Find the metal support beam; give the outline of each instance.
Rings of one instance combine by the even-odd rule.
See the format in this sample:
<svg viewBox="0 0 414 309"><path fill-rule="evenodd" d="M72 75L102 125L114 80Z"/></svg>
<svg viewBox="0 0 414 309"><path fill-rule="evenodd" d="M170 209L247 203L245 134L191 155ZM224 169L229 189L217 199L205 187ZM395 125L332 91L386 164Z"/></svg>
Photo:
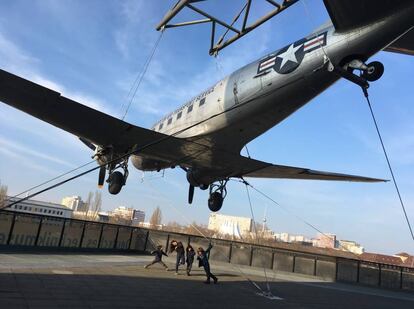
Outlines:
<svg viewBox="0 0 414 309"><path fill-rule="evenodd" d="M120 227L118 225L117 227L116 236L115 236L113 249L116 249L117 248L117 244L118 240L119 232Z"/></svg>
<svg viewBox="0 0 414 309"><path fill-rule="evenodd" d="M101 224L100 234L99 236L97 248L100 248L102 237L104 228L104 224Z"/></svg>
<svg viewBox="0 0 414 309"><path fill-rule="evenodd" d="M128 250L130 250L132 242L134 228L131 228L130 236L128 244Z"/></svg>
<svg viewBox="0 0 414 309"><path fill-rule="evenodd" d="M84 222L82 231L79 244L79 248L83 247L82 246L83 241L85 232L85 230L87 222Z"/></svg>
<svg viewBox="0 0 414 309"><path fill-rule="evenodd" d="M299 0L272 0L263 0L275 7L269 11L269 12L249 25L247 24L251 9L252 0L246 0L246 2L242 8L230 24L214 16L214 14L210 14L191 4L198 0L180 0L171 10L170 9L156 28L158 31L167 28L192 25L210 22L212 23L212 28L210 50L210 55L216 55L219 51L242 37L249 32L253 30L299 1ZM170 21L186 7L206 18L204 19L189 21L173 24L169 24ZM216 37L216 24L219 24L226 29L215 44L214 39ZM237 27L234 25L244 11L242 26ZM225 39L229 31L234 32L234 35L226 40ZM208 0L200 0L204 2Z"/></svg>

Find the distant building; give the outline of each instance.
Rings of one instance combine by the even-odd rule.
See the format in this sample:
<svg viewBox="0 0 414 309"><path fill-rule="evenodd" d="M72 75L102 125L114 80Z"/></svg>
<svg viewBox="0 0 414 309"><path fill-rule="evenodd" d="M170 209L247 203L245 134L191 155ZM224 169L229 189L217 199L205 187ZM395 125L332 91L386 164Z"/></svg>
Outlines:
<svg viewBox="0 0 414 309"><path fill-rule="evenodd" d="M244 235L248 235L252 230L252 218L223 215L215 213L211 213L209 218L208 229L216 232L222 235L227 235L232 236L236 238L243 238Z"/></svg>
<svg viewBox="0 0 414 309"><path fill-rule="evenodd" d="M323 233L325 234L319 233L318 232L317 239L313 240L314 246L324 248L336 248L336 236L335 234Z"/></svg>
<svg viewBox="0 0 414 309"><path fill-rule="evenodd" d="M71 209L76 212L83 212L86 210L86 206L81 197L79 196L71 196L69 197L64 197L61 202L61 204Z"/></svg>
<svg viewBox="0 0 414 309"><path fill-rule="evenodd" d="M338 243L338 249L345 251L351 252L359 255L363 253L364 253L364 247L354 241L343 240L339 240Z"/></svg>
<svg viewBox="0 0 414 309"><path fill-rule="evenodd" d="M132 222L135 226L136 225L140 223L145 221L145 212L140 210L134 209L132 217Z"/></svg>
<svg viewBox="0 0 414 309"><path fill-rule="evenodd" d="M18 203L10 207L6 207L5 210L7 210L22 213L51 216L56 217L67 218L71 218L73 213L72 209L62 205L54 203L40 201L34 200L29 199ZM9 204L19 200L20 198L8 197L6 203Z"/></svg>

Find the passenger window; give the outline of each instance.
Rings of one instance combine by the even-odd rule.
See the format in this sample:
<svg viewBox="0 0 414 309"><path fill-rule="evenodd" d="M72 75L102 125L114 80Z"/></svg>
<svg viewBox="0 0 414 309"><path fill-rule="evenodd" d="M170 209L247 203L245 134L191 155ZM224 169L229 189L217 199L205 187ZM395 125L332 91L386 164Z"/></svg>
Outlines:
<svg viewBox="0 0 414 309"><path fill-rule="evenodd" d="M159 130L161 130L163 126L163 124L162 122L159 126Z"/></svg>
<svg viewBox="0 0 414 309"><path fill-rule="evenodd" d="M177 120L181 118L182 114L181 110L177 115Z"/></svg>
<svg viewBox="0 0 414 309"><path fill-rule="evenodd" d="M201 106L205 104L205 98L202 98L199 103L199 106Z"/></svg>
<svg viewBox="0 0 414 309"><path fill-rule="evenodd" d="M169 118L167 124L168 125L170 125L172 122L172 118Z"/></svg>
<svg viewBox="0 0 414 309"><path fill-rule="evenodd" d="M193 105L192 105L188 106L187 114L188 113L190 113L193 109Z"/></svg>

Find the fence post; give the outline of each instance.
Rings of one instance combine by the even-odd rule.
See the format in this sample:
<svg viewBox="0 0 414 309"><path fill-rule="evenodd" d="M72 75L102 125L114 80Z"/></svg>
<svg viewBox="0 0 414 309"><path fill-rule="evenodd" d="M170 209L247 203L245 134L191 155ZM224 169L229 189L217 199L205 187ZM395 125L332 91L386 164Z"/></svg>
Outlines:
<svg viewBox="0 0 414 309"><path fill-rule="evenodd" d="M88 223L84 222L82 231L80 240L79 247L80 249L82 246L83 240L85 232L86 224Z"/></svg>
<svg viewBox="0 0 414 309"><path fill-rule="evenodd" d="M360 262L358 259L357 264L357 278L356 282L359 283L360 281Z"/></svg>
<svg viewBox="0 0 414 309"><path fill-rule="evenodd" d="M143 251L145 252L147 248L147 245L149 237L149 230L147 230L146 236L145 240L144 247ZM166 251L167 253L167 248L165 249Z"/></svg>
<svg viewBox="0 0 414 309"><path fill-rule="evenodd" d="M317 267L317 263L318 257L316 256L315 255L314 262L313 276L316 276Z"/></svg>
<svg viewBox="0 0 414 309"><path fill-rule="evenodd" d="M292 273L296 272L295 271L296 257L295 253L294 255L293 253L292 269Z"/></svg>
<svg viewBox="0 0 414 309"><path fill-rule="evenodd" d="M13 213L12 222L10 228L8 237L7 242L6 244L9 245L11 240L12 234L13 232L16 219L16 213Z"/></svg>
<svg viewBox="0 0 414 309"><path fill-rule="evenodd" d="M229 257L228 262L231 263L232 253L233 244L234 243L230 242Z"/></svg>
<svg viewBox="0 0 414 309"><path fill-rule="evenodd" d="M404 288L403 287L403 267L400 267L400 289Z"/></svg>
<svg viewBox="0 0 414 309"><path fill-rule="evenodd" d="M378 268L379 272L378 277L378 286L381 286L381 273L382 269L381 264L378 264Z"/></svg>
<svg viewBox="0 0 414 309"><path fill-rule="evenodd" d="M36 247L38 245L38 241L40 234L43 222L44 217L41 217L40 219L38 228L35 241L34 246Z"/></svg>
<svg viewBox="0 0 414 309"><path fill-rule="evenodd" d="M63 221L63 223L61 231L59 240L58 247L61 247L62 243L65 230L65 226L67 221L66 218Z"/></svg>
<svg viewBox="0 0 414 309"><path fill-rule="evenodd" d="M98 244L97 248L99 249L101 245L102 236L103 234L104 224L101 224L100 235L99 234Z"/></svg>
<svg viewBox="0 0 414 309"><path fill-rule="evenodd" d="M251 245L250 256L249 266L252 266L253 257L253 253L254 247L252 246Z"/></svg>
<svg viewBox="0 0 414 309"><path fill-rule="evenodd" d="M117 247L118 238L119 232L119 228L121 227L117 226L117 230L116 235L114 240L114 244L113 249L116 249Z"/></svg>
<svg viewBox="0 0 414 309"><path fill-rule="evenodd" d="M167 237L167 239L165 249L167 253L169 249L169 243L170 235L168 232Z"/></svg>
<svg viewBox="0 0 414 309"><path fill-rule="evenodd" d="M130 238L129 239L128 250L130 250L132 241L134 228L131 227Z"/></svg>
<svg viewBox="0 0 414 309"><path fill-rule="evenodd" d="M272 251L272 257L270 270L271 268L273 271L274 263L274 259L275 253L276 252Z"/></svg>

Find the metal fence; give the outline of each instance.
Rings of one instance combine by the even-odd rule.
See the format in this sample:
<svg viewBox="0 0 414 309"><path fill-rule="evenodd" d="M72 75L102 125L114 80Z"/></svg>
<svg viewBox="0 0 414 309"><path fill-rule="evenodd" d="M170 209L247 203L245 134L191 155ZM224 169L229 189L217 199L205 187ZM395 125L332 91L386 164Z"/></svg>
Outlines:
<svg viewBox="0 0 414 309"><path fill-rule="evenodd" d="M150 251L160 244L167 248L172 239L183 242L183 244L191 243L193 247L206 247L209 241L203 237L191 235L112 224L19 213L7 211L0 211L0 249L21 248L54 249L65 250L122 250L128 252L141 252ZM217 261L262 268L271 270L295 273L324 278L325 280L355 283L386 288L407 290L414 291L414 268L403 267L345 258L256 245L228 240L214 239L214 248L211 252L210 259Z"/></svg>

